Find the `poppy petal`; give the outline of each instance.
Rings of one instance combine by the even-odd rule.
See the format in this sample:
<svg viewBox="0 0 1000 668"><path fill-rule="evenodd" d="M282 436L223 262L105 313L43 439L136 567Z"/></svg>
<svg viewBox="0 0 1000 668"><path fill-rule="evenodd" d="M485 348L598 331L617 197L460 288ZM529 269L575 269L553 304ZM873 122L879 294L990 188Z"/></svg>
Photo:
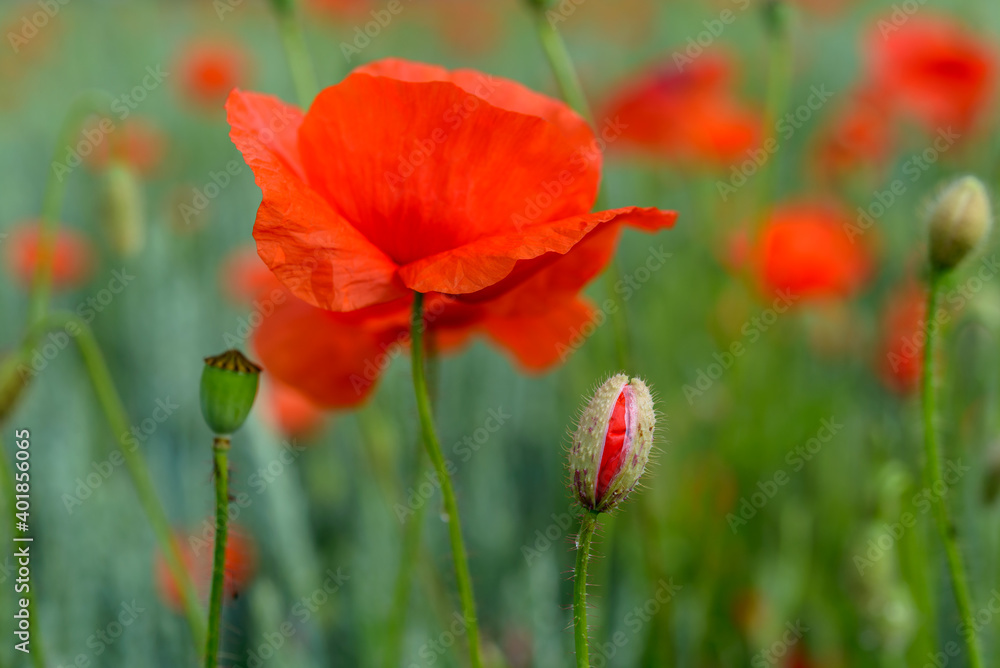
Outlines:
<svg viewBox="0 0 1000 668"><path fill-rule="evenodd" d="M303 116L301 111L271 96L234 91L226 104L231 128L230 136L252 170L264 196L253 228L259 255L284 284L298 297L314 305L333 310L351 310L398 298L406 292L395 279L396 265L331 208L329 204L305 182L297 139Z"/></svg>
<svg viewBox="0 0 1000 668"><path fill-rule="evenodd" d="M542 371L565 359L573 349L572 344L574 338L578 336L582 327L593 319L594 309L586 300L574 298L541 313L507 317L494 317L487 320L485 327L490 338L500 346L510 352L521 366L530 371Z"/></svg>
<svg viewBox="0 0 1000 668"><path fill-rule="evenodd" d="M357 73L320 93L307 114L300 132L300 147L310 184L357 230L401 266L504 234L513 239L517 225L536 220L535 227L587 212L598 193L599 167L581 145L568 139L559 127L537 117L498 108L447 81L411 82ZM495 280L496 273L487 269L483 280Z"/></svg>
<svg viewBox="0 0 1000 668"><path fill-rule="evenodd" d="M384 306L344 313L326 311L290 297L255 330L252 340L253 347L267 373L295 388L315 404L329 408L346 408L362 403L375 386L380 370L376 362L392 346L403 329L406 309L403 305L399 328L385 325Z"/></svg>
<svg viewBox="0 0 1000 668"><path fill-rule="evenodd" d="M593 132L585 120L565 104L548 96L536 92L514 81L497 77L472 69L448 70L442 67L395 58L385 58L360 67L354 71L411 82L446 81L456 84L464 90L494 106L516 112L540 117L561 127L566 136L584 147L594 140ZM600 152L595 152L596 166L600 166Z"/></svg>
<svg viewBox="0 0 1000 668"><path fill-rule="evenodd" d="M513 228L497 235L480 239L467 245L408 264L400 269L399 274L404 284L411 289L422 292L436 291L451 294L464 294L487 288L510 274L518 261L536 258L548 252L564 254L596 227L614 221L630 224L645 230L654 230L672 226L677 213L653 208L626 207L606 211L575 216L557 221L530 225L519 230Z"/></svg>

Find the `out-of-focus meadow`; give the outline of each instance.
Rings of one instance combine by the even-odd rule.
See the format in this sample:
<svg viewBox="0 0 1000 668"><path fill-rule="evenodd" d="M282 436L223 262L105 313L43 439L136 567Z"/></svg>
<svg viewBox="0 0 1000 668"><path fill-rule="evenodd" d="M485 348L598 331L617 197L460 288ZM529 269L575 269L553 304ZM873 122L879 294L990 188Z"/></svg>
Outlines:
<svg viewBox="0 0 1000 668"><path fill-rule="evenodd" d="M639 491L613 516L602 516L591 574L591 661L593 666L962 666L961 631L930 506L942 496L953 510L987 665L1000 665L1000 286L993 240L954 275L946 293L940 416L948 485L940 495L923 484L918 387L927 230L923 211L944 180L972 172L995 190L1000 173L996 94L1000 5L983 0L934 3L804 0L777 7L750 1L561 0L549 16L566 40L604 139L603 209L637 204L678 211L677 225L654 235L624 231L612 267L585 290L598 309L543 372L530 372L483 336L444 351L432 368L437 422L458 494L487 663L514 668L572 666L571 579L577 511L566 485L565 443L584 395L617 367L614 320L602 305L612 297L625 309L633 370L654 388L660 413L658 451ZM139 450L205 595L213 521L212 437L200 415L198 392L203 357L237 346L255 358L251 332L277 309L271 294L254 289L253 224L262 193L231 139L223 104L233 86L297 100L279 28L265 1L4 0L0 52L0 351L13 351L25 326L37 220L55 155L66 185L52 301L90 324L124 402L131 432L110 430L72 337L56 332L39 341L26 394L3 424L4 455L13 463L14 429L30 429L33 625L49 666L190 666L199 658L120 449ZM389 366L366 402L352 410L326 411L265 373L253 415L232 440L232 533L220 666L384 666L403 541L411 521L424 522L403 632L402 666L467 665L440 492L420 451L408 355L396 348L371 363ZM322 87L337 83L356 65L390 56L490 73L560 97L526 2L401 0L399 13L382 14L388 3L314 0L299 8L307 47ZM9 555L0 565L0 666L32 665L13 645L16 565ZM93 118L70 144L59 145L62 119L81 94L95 89L111 95L110 133ZM777 35L776 20L788 28L787 58Z"/></svg>

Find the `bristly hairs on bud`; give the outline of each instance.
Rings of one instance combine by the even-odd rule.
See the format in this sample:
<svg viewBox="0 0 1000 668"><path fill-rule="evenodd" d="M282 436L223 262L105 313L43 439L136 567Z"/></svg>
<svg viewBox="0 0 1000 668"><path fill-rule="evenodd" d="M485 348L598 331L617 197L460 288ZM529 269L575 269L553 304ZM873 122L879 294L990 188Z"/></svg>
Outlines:
<svg viewBox="0 0 1000 668"><path fill-rule="evenodd" d="M642 380L620 373L608 376L589 393L583 406L579 411L569 434L570 445L568 451L569 475L568 485L574 498L586 512L609 512L622 503L639 484L648 467L656 436L656 422L658 415L652 393ZM617 459L606 461L607 451L612 438L619 440L619 447L627 450L611 453ZM618 402L625 396L625 413L618 413ZM612 427L625 432L613 437L610 431ZM605 471L605 465L616 467Z"/></svg>
<svg viewBox="0 0 1000 668"><path fill-rule="evenodd" d="M574 473L572 464L568 461L573 445L573 439L590 398L596 393L598 389L617 374L610 372L605 377L595 382L587 392L581 397L582 403L576 410L572 420L565 429L563 451L567 460L565 484L581 513L590 512L580 502L573 490L574 482ZM666 414L656 407L659 403L659 393L647 384L654 407L656 426L646 466L647 471L654 469L659 465L659 458L662 453L662 445L666 445L665 433L668 428ZM643 475L637 484L635 491L639 491L646 486ZM617 504L606 512L610 512L615 510L622 504Z"/></svg>

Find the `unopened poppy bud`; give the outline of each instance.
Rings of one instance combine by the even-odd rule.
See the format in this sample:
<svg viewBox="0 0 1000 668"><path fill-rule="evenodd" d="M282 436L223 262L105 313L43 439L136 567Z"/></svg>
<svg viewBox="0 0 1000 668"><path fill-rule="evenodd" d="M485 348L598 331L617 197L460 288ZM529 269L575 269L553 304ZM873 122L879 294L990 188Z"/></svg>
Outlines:
<svg viewBox="0 0 1000 668"><path fill-rule="evenodd" d="M574 494L585 509L595 512L606 512L611 510L627 497L637 484L646 467L653 441L655 425L655 411L652 397L648 388L640 379L618 374L609 379L599 387L582 412L572 443L569 458Z"/></svg>
<svg viewBox="0 0 1000 668"><path fill-rule="evenodd" d="M120 256L129 257L139 254L145 243L145 232L143 212L143 199L140 185L133 169L126 164L116 161L109 166L106 173L106 205L105 228L111 246Z"/></svg>
<svg viewBox="0 0 1000 668"><path fill-rule="evenodd" d="M200 396L203 416L210 429L217 435L229 435L239 428L247 418L252 407L256 396L261 368L247 359L240 351L233 349L216 356L205 358L205 365L202 376Z"/></svg>
<svg viewBox="0 0 1000 668"><path fill-rule="evenodd" d="M985 185L976 177L966 176L958 179L947 186L937 198L930 211L930 258L933 269L946 271L956 267L988 234L992 224L991 205Z"/></svg>

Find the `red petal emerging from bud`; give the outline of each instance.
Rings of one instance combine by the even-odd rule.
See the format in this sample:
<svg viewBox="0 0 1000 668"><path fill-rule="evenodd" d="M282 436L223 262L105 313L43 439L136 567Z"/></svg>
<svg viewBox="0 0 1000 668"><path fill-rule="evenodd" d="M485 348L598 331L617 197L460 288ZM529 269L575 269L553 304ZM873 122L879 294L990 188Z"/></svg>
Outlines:
<svg viewBox="0 0 1000 668"><path fill-rule="evenodd" d="M652 445L656 418L652 397L648 388L640 379L617 374L600 385L581 413L569 455L572 488L575 496L585 509L595 512L609 512L628 496L644 472Z"/></svg>
<svg viewBox="0 0 1000 668"><path fill-rule="evenodd" d="M602 500L613 479L620 470L631 447L631 441L634 437L636 416L635 411L634 392L627 384L619 395L611 414L608 425L608 430L604 443L597 484L596 498Z"/></svg>

